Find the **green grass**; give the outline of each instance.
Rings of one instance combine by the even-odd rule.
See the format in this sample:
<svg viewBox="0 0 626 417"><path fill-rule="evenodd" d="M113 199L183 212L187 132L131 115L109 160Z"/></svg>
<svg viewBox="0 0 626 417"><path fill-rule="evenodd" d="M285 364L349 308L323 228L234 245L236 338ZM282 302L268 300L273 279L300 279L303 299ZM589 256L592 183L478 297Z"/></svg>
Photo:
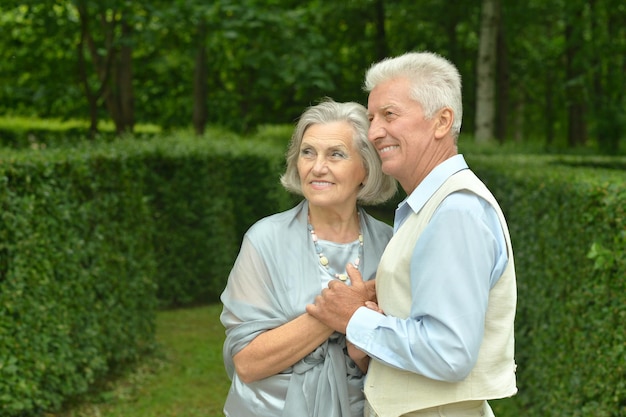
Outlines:
<svg viewBox="0 0 626 417"><path fill-rule="evenodd" d="M222 409L230 383L224 371L221 351L224 338L224 330L219 321L220 305L158 312L156 336L159 347L156 355L145 360L133 371L115 380L107 382L97 394L92 394L88 400L74 406L60 414L47 415L53 417L210 417L223 416Z"/></svg>
<svg viewBox="0 0 626 417"><path fill-rule="evenodd" d="M157 314L156 340L159 345L156 355L145 359L136 369L117 379L109 381L97 392L84 401L59 414L49 414L45 417L223 417L222 408L230 383L224 371L221 351L224 338L224 330L219 321L221 305L216 304L209 306L174 310L162 311ZM512 399L489 401L497 417L512 417L522 415Z"/></svg>

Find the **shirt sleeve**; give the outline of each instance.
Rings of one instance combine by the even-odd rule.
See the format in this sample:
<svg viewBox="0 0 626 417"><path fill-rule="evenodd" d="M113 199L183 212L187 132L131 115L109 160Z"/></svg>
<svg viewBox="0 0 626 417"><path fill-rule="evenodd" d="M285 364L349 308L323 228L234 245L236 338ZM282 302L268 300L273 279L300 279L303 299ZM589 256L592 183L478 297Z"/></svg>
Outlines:
<svg viewBox="0 0 626 417"><path fill-rule="evenodd" d="M410 270L412 304L409 318L402 318L387 316L362 307L354 314L348 325L347 336L349 340L372 357L390 366L417 373L433 379L452 382L463 380L475 365L483 336L489 291L503 272L507 262L506 242L495 209L480 197L466 192L457 192L447 197L437 210L420 237L413 251Z"/></svg>

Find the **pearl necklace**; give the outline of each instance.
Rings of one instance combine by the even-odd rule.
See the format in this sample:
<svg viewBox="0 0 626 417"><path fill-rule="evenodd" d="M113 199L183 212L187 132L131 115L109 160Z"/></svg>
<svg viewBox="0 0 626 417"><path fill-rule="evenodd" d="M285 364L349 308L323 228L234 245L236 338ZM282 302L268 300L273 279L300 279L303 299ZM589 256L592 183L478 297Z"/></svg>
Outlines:
<svg viewBox="0 0 626 417"><path fill-rule="evenodd" d="M328 258L324 255L321 247L318 242L318 238L311 224L309 216L307 227L309 231L315 247L316 252L319 258L319 262L328 272L333 277L345 282L348 278L348 275L345 273L337 273L330 267ZM357 270L358 269L363 253L363 236L359 228L359 234L358 238L359 244L359 248L358 255L353 264Z"/></svg>

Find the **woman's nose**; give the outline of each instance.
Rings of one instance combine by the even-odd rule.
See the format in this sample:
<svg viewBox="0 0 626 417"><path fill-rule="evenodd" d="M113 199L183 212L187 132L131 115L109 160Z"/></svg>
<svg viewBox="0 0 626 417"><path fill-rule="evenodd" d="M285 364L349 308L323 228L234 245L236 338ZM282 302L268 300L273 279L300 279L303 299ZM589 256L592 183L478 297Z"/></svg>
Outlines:
<svg viewBox="0 0 626 417"><path fill-rule="evenodd" d="M314 172L317 173L322 173L326 172L327 168L327 162L325 158L321 156L319 156L315 161L313 168Z"/></svg>

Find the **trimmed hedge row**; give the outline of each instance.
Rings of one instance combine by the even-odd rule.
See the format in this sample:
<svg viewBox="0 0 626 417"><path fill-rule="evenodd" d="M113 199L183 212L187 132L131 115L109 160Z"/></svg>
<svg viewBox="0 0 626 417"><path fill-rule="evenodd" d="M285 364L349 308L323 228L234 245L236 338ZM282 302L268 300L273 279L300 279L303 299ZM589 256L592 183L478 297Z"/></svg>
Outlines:
<svg viewBox="0 0 626 417"><path fill-rule="evenodd" d="M44 410L57 409L66 398L82 392L111 368L134 360L152 344L153 312L156 306L154 277L155 263L150 243L151 224L147 219L148 209L134 180L137 175L136 166L119 155L49 157L39 154L22 154L12 161L1 157L0 178L0 416L33 416Z"/></svg>
<svg viewBox="0 0 626 417"><path fill-rule="evenodd" d="M85 140L89 140L89 122L84 120L39 119L34 117L12 116L0 116L0 148L23 149L45 149L76 146ZM99 121L98 126L98 132L92 140L100 142L113 142L117 137L114 124L110 121ZM133 137L147 138L159 134L162 129L156 125L139 124L135 126Z"/></svg>
<svg viewBox="0 0 626 417"><path fill-rule="evenodd" d="M259 218L291 206L295 200L281 189L277 178L282 169L285 142L283 128L278 134L265 129L262 140L248 141L226 132L212 131L199 140L187 134L142 141L129 140L68 150L0 152L0 415L8 417L38 415L43 410L56 410L66 399L86 391L91 384L115 368L131 361L152 347L154 310L160 306L175 306L217 301L246 229ZM518 277L517 355L520 393L509 401L526 416L626 416L626 343L623 323L626 316L626 233L624 160L564 157L482 156L469 154L467 160L498 198L508 218L515 251ZM587 163L606 168L586 168ZM388 204L376 210L392 209Z"/></svg>
<svg viewBox="0 0 626 417"><path fill-rule="evenodd" d="M216 132L209 134L222 139L199 140L189 137L157 142L154 151L144 153L142 162L150 173L146 179L144 192L148 199L155 222L155 251L157 262L158 299L163 306L177 306L218 301L238 250L244 231L259 218L286 208L292 204L292 199L279 185L278 176L283 164L283 150L276 147L256 144L233 135Z"/></svg>
<svg viewBox="0 0 626 417"><path fill-rule="evenodd" d="M217 131L211 134L218 139L197 139L187 135L167 137L146 141L128 140L95 146L88 144L76 149L37 151L0 151L0 415L25 417L59 409L63 402L86 391L96 381L117 368L133 361L153 348L154 314L158 307L214 302L223 288L239 246L242 232L261 216L286 208L292 201L279 187L277 177L284 156L276 147L260 147L223 132Z"/></svg>
<svg viewBox="0 0 626 417"><path fill-rule="evenodd" d="M625 159L520 156L492 157L469 156L469 160L479 176L485 180L500 202L507 217L514 247L518 282L518 311L516 323L516 357L518 364L519 394L513 399L523 415L540 417L601 416L611 417L626 416L626 239L626 163Z"/></svg>

